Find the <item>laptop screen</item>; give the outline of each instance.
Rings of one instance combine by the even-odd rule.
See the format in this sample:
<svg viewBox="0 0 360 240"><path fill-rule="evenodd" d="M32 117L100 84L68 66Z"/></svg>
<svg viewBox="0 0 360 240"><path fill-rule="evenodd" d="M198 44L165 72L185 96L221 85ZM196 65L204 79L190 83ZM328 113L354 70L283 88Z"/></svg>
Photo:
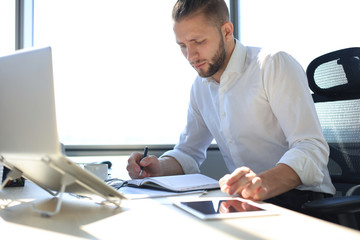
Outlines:
<svg viewBox="0 0 360 240"><path fill-rule="evenodd" d="M53 195L64 192L73 193L77 195L91 197L102 197L118 206L123 196L110 186L106 185L104 181L82 168L62 154L57 132L54 90L53 81L51 47L21 51L9 56L0 57L0 162L16 173L21 175L43 188Z"/></svg>
<svg viewBox="0 0 360 240"><path fill-rule="evenodd" d="M16 51L13 55L0 57L0 134L0 153L3 155L16 153L35 154L39 153L44 154L56 154L60 152L60 146L58 139L56 120L52 68L51 47L46 48Z"/></svg>

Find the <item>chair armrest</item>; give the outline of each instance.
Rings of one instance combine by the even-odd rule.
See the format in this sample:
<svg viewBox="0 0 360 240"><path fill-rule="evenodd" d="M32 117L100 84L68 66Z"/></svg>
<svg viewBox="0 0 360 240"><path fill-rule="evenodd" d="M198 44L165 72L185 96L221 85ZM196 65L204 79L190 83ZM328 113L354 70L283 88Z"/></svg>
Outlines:
<svg viewBox="0 0 360 240"><path fill-rule="evenodd" d="M316 200L309 202L305 203L302 205L302 209L310 213L324 213L331 214L352 213L359 212L360 210L360 195L352 195L354 196L336 197L328 198Z"/></svg>

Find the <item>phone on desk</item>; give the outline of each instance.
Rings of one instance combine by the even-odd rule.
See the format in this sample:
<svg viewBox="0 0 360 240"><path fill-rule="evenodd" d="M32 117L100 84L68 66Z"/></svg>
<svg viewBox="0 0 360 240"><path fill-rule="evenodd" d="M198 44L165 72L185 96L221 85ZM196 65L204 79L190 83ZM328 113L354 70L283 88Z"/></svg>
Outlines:
<svg viewBox="0 0 360 240"><path fill-rule="evenodd" d="M191 201L185 201L175 202L174 205L190 213L203 220L214 219L234 218L245 217L263 216L270 215L276 215L276 213L270 210L263 205L252 201L243 199L238 197L234 198L228 197L230 198L212 198L198 199Z"/></svg>
<svg viewBox="0 0 360 240"><path fill-rule="evenodd" d="M16 179L10 180L6 183L5 187L23 187L25 184L25 179L22 177ZM9 175L10 170L4 166L0 165L0 171L2 178L0 185L6 180L8 173Z"/></svg>

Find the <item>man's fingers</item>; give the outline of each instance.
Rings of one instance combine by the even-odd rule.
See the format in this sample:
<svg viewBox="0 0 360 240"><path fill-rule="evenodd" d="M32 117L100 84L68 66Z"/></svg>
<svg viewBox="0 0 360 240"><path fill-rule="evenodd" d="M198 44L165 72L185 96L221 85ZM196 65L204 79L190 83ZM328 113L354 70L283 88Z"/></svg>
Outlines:
<svg viewBox="0 0 360 240"><path fill-rule="evenodd" d="M241 195L241 196L245 198L254 200L256 201L263 200L267 192L267 189L263 186L261 178L257 177L255 177L247 187L242 190Z"/></svg>
<svg viewBox="0 0 360 240"><path fill-rule="evenodd" d="M232 172L228 179L227 184L230 185L231 185L237 182L247 174L248 174L252 172L249 168L245 167L239 167L241 168L237 168L233 173Z"/></svg>
<svg viewBox="0 0 360 240"><path fill-rule="evenodd" d="M241 167L237 169L232 173L226 175L219 180L219 184L222 191L230 195L239 194L245 198L257 200L262 200L264 197L267 191L263 186L261 178L256 175L253 171L246 167Z"/></svg>

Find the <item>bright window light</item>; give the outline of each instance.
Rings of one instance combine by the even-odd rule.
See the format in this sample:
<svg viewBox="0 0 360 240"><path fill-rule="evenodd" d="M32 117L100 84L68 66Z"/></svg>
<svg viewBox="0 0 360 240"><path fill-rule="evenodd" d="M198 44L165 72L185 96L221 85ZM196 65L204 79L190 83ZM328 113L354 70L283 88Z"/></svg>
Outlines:
<svg viewBox="0 0 360 240"><path fill-rule="evenodd" d="M68 0L58 1L36 0L34 7L34 46L51 46L53 50L53 63L57 106L57 115L60 140L66 145L84 145L175 144L185 125L191 85L197 75L184 57L176 43L172 27L171 11L175 0L157 1L142 0L134 1L102 0L98 1L90 0Z"/></svg>
<svg viewBox="0 0 360 240"><path fill-rule="evenodd" d="M306 69L311 60L326 53L344 48L353 47L358 47L360 42L360 35L358 31L360 0L299 0L295 1L283 0L240 0L240 19L241 39L244 44L248 45L264 47L286 51L295 57L302 65Z"/></svg>
<svg viewBox="0 0 360 240"><path fill-rule="evenodd" d="M15 1L0 1L0 51L0 55L4 55L9 53L15 50Z"/></svg>
<svg viewBox="0 0 360 240"><path fill-rule="evenodd" d="M105 0L65 0L61 1L35 0L34 7L34 46L52 46L57 108L57 115L60 139L65 145L116 145L175 144L185 124L191 85L197 75L189 65L176 44L172 29L171 10L176 0L151 1L147 0L131 1ZM357 31L359 0L303 0L299 1L279 0L240 0L240 39L243 44L287 51L297 59L305 69L311 60L322 54L343 48L358 46L360 36Z"/></svg>

